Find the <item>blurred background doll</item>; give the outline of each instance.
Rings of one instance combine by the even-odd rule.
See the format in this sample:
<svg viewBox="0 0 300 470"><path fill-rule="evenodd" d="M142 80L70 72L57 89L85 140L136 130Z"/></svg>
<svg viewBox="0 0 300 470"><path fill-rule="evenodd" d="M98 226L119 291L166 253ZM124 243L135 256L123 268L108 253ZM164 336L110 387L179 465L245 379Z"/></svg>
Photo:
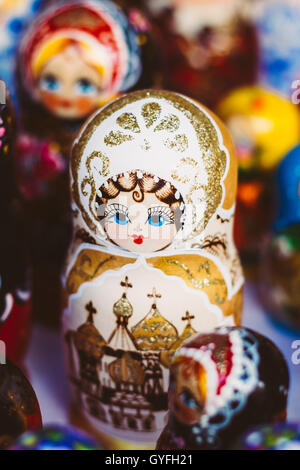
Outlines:
<svg viewBox="0 0 300 470"><path fill-rule="evenodd" d="M6 83L15 105L16 105L16 95L15 72L17 50L23 33L27 25L31 22L38 11L45 2L45 0L0 0L0 76Z"/></svg>
<svg viewBox="0 0 300 470"><path fill-rule="evenodd" d="M5 342L8 357L19 364L24 357L29 339L31 320L31 309L28 266L29 267L27 240L24 224L24 216L22 202L17 191L13 168L13 157L16 129L16 125L12 105L4 83L2 81L1 92L0 117L0 206L2 221L0 235L0 340Z"/></svg>
<svg viewBox="0 0 300 470"><path fill-rule="evenodd" d="M38 401L34 391L32 387L27 379L18 367L8 360L4 364L1 357L0 366L0 449L4 449L13 443L24 431L40 429L42 425L41 413Z"/></svg>
<svg viewBox="0 0 300 470"><path fill-rule="evenodd" d="M125 12L115 3L109 0L94 0L86 2L70 0L69 1L50 3L41 13L25 34L20 46L18 76L22 134L19 138L16 159L17 172L19 185L27 202L27 220L31 230L31 248L34 265L34 310L39 317L41 313L47 322L57 322L60 298L58 294L59 274L70 236L70 225L68 179L68 160L71 143L84 120L97 109L128 89L153 84L152 52L149 37L149 22L134 8ZM45 306L45 298L51 299Z"/></svg>
<svg viewBox="0 0 300 470"><path fill-rule="evenodd" d="M257 9L254 17L257 30L257 36L260 50L259 57L259 73L258 78L259 82L265 86L270 86L286 96L290 97L293 89L292 87L294 82L300 79L300 49L299 42L300 20L300 5L298 0L254 0L254 9Z"/></svg>
<svg viewBox="0 0 300 470"><path fill-rule="evenodd" d="M247 2L239 0L144 0L150 15L157 28L157 47L160 48L163 60L163 87L179 92L198 100L213 109L218 101L231 90L239 86L254 83L257 72L258 54L255 27L249 20L246 6Z"/></svg>
<svg viewBox="0 0 300 470"><path fill-rule="evenodd" d="M235 143L239 166L239 180L237 202L237 214L235 226L235 239L244 261L249 267L256 267L258 262L261 247L264 235L268 232L274 208L273 177L277 164L290 149L300 141L300 118L297 106L291 103L288 99L274 91L258 86L240 88L231 92L219 103L217 112L228 126Z"/></svg>
<svg viewBox="0 0 300 470"><path fill-rule="evenodd" d="M292 328L300 329L300 292L299 288L300 282L300 144L283 159L278 168L275 188L277 203L270 235L264 245L263 254L261 262L261 276L260 280L261 298L267 310L276 318Z"/></svg>
<svg viewBox="0 0 300 470"><path fill-rule="evenodd" d="M249 430L249 431L239 438L234 447L234 450L266 450L270 451L275 450L300 450L300 427L299 423L281 423L273 425L267 424L258 426Z"/></svg>
<svg viewBox="0 0 300 470"><path fill-rule="evenodd" d="M27 31L22 41L19 54L20 60L19 74L20 94L22 101L23 128L38 137L52 140L59 143L62 153L68 156L71 141L84 120L97 109L121 93L134 87L151 86L153 77L146 72L143 61L145 51L149 52L149 39L147 35L150 25L146 20L133 23L137 16L121 10L116 3L109 0L93 0L85 3L77 0L68 0L64 2L57 2L45 9ZM30 123L25 119L30 114ZM43 122L39 121L43 115Z"/></svg>

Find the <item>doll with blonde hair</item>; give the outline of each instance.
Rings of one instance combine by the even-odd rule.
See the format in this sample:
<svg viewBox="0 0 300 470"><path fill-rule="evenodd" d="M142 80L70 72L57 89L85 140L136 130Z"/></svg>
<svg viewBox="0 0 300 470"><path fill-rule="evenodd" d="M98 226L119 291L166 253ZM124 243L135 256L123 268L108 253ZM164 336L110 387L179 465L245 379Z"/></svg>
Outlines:
<svg viewBox="0 0 300 470"><path fill-rule="evenodd" d="M139 45L134 31L124 15L114 4L96 0L85 6L77 2L71 2L48 8L37 20L28 31L23 40L21 47L20 55L25 83L25 87L30 94L47 109L56 116L67 119L76 119L83 118L127 88L135 84L139 78L141 70Z"/></svg>

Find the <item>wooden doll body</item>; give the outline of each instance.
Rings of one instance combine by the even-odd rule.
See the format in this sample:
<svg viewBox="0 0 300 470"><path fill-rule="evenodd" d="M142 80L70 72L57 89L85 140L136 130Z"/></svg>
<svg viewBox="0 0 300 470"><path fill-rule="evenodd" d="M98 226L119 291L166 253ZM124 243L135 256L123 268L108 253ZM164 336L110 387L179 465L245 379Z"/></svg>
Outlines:
<svg viewBox="0 0 300 470"><path fill-rule="evenodd" d="M232 229L237 178L237 165L230 137L224 127L208 110L197 103L174 93L153 90L133 93L113 102L93 117L82 130L74 145L71 165L74 233L64 276L64 301L63 329L70 377L77 403L91 427L106 436L107 445L114 448L131 446L152 447L164 422L167 403L168 370L172 355L185 339L197 332L218 326L239 324L241 320L243 279L238 256L232 237Z"/></svg>

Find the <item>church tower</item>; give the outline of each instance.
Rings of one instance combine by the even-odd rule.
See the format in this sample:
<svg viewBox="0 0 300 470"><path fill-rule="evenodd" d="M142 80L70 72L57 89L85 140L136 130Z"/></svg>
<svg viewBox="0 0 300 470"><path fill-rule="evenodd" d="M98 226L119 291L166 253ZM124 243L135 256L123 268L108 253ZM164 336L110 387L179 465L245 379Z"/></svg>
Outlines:
<svg viewBox="0 0 300 470"><path fill-rule="evenodd" d="M153 300L150 311L143 319L132 328L132 332L139 350L144 351L155 351L168 350L178 338L178 333L176 328L167 320L160 313L157 306L157 299L161 298L161 294L157 294L155 287L153 287L152 293L148 294L148 298L154 299Z"/></svg>

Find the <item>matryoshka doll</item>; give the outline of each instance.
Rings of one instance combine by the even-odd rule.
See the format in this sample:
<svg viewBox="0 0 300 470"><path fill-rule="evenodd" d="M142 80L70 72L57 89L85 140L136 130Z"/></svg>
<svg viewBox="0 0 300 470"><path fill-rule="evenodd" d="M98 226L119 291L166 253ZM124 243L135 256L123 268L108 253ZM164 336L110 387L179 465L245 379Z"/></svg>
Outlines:
<svg viewBox="0 0 300 470"><path fill-rule="evenodd" d="M20 63L18 76L22 103L23 125L25 130L37 137L57 142L62 153L68 157L71 144L77 131L86 118L99 108L117 96L136 86L149 86L153 84L151 75L143 69L144 50L149 48L149 23L135 20L136 16L127 14L118 7L118 3L108 0L65 0L56 2L45 8L28 29L20 45L19 58ZM26 120L30 114L30 122Z"/></svg>
<svg viewBox="0 0 300 470"><path fill-rule="evenodd" d="M300 329L300 297L299 292L300 270L300 144L283 159L277 170L275 191L277 196L276 212L273 221L271 232L263 247L261 263L261 280L260 284L262 300L268 311L276 318L290 327Z"/></svg>
<svg viewBox="0 0 300 470"><path fill-rule="evenodd" d="M7 356L15 362L20 363L24 357L29 338L31 322L31 312L30 291L28 283L28 257L22 210L23 206L17 193L13 170L13 158L15 131L15 124L11 102L9 97L6 93L4 82L2 81L1 92L3 100L0 106L0 192L1 200L0 205L2 221L0 235L0 340L5 343Z"/></svg>
<svg viewBox="0 0 300 470"><path fill-rule="evenodd" d="M97 109L123 92L141 84L152 85L151 74L143 64L150 47L147 22L133 24L126 13L110 0L66 0L52 3L36 18L24 36L20 46L18 75L23 131L27 134L20 136L17 157L18 180L24 196L28 201L28 220L32 235L32 249L35 268L35 312L43 311L50 320L56 318L58 309L54 302L58 299L57 288L58 275L70 239L70 224L67 173L71 144L83 121Z"/></svg>
<svg viewBox="0 0 300 470"><path fill-rule="evenodd" d="M235 240L245 262L250 266L257 266L259 254L263 239L269 228L272 218L274 203L274 197L272 189L274 171L278 163L291 148L299 142L300 136L300 122L298 108L287 99L273 91L257 86L239 88L232 92L219 104L217 113L226 123L233 137L237 153L239 169L239 181L237 201L237 214L235 228Z"/></svg>
<svg viewBox="0 0 300 470"><path fill-rule="evenodd" d="M0 353L1 357L0 362L0 449L3 449L11 445L20 435L29 430L36 430L41 428L42 424L40 408L34 390L27 379L18 367L8 360L3 360L2 353L2 345L0 342Z"/></svg>
<svg viewBox="0 0 300 470"><path fill-rule="evenodd" d="M163 83L164 87L187 95L202 102L207 106L213 109L221 98L227 93L236 87L250 84L255 82L257 72L258 54L255 28L248 17L246 0L144 0L144 4L148 7L149 14L157 28L157 43L162 55L162 67L164 78Z"/></svg>
<svg viewBox="0 0 300 470"><path fill-rule="evenodd" d="M74 144L71 163L74 232L64 277L65 307L63 318L63 328L70 379L74 392L77 416L82 413L81 425L87 426L112 448L152 448L163 426L167 407L168 370L172 355L185 339L197 332L223 325L237 325L241 320L243 278L239 259L232 236L237 180L237 163L230 136L222 123L209 111L197 102L172 92L148 90L132 93L116 100L93 116L82 129Z"/></svg>
<svg viewBox="0 0 300 470"><path fill-rule="evenodd" d="M157 450L223 450L231 448L239 436L250 428L259 424L285 421L289 383L288 366L280 351L269 339L251 330L244 328L219 328L203 334L196 335L175 353L170 372L169 403L169 413L168 422L157 443Z"/></svg>

